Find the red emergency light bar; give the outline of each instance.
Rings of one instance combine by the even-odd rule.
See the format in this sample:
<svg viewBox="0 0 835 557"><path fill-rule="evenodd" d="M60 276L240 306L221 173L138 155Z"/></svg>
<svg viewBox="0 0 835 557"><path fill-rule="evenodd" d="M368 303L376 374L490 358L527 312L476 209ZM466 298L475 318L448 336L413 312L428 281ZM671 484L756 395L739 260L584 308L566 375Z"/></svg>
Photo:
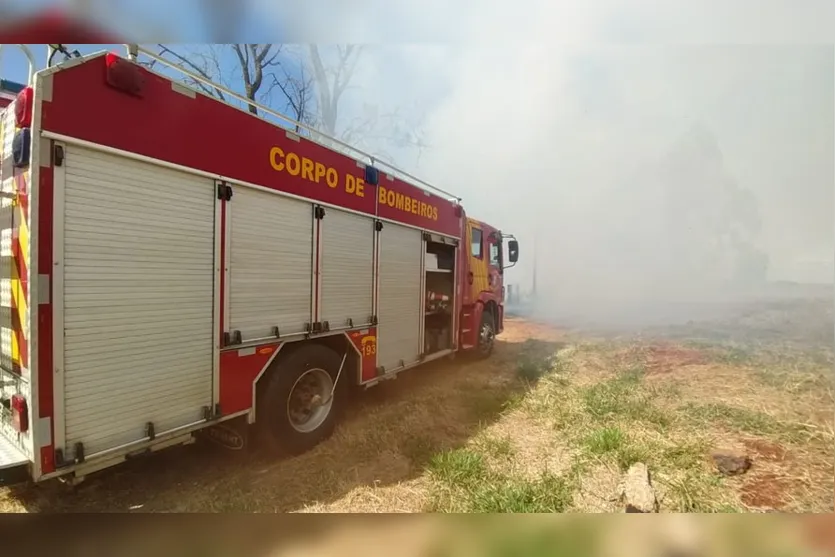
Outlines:
<svg viewBox="0 0 835 557"><path fill-rule="evenodd" d="M124 59L113 53L108 53L105 58L106 72L106 80L107 84L116 89L137 97L141 97L144 88L145 76L141 68L136 64L130 61Z"/></svg>
<svg viewBox="0 0 835 557"><path fill-rule="evenodd" d="M31 126L33 105L33 91L31 87L26 87L17 94L15 106L15 123L18 128L27 128Z"/></svg>

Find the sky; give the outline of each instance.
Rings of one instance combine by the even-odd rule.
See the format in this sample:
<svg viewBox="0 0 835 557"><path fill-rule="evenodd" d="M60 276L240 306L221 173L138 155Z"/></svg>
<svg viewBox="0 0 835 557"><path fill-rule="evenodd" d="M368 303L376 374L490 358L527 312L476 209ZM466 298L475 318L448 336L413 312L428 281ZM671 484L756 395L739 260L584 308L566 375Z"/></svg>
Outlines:
<svg viewBox="0 0 835 557"><path fill-rule="evenodd" d="M508 281L529 289L536 244L539 287L553 294L554 306L616 303L628 299L641 304L663 284L670 297L692 298L695 287L721 289L699 269L695 259L670 250L688 237L710 237L706 224L722 203L712 178L694 178L711 172L751 192L756 200L761 226L748 240L768 255L770 279L832 283L835 272L835 78L833 50L835 3L815 1L658 2L612 0L566 3L543 0L431 0L319 2L315 10L304 4L270 0L242 1L243 10L211 19L192 1L138 3L119 0L98 11L99 18L134 32L198 42L216 38L218 32L282 42L369 43L339 113L343 123L373 107L382 112L401 110L408 122L418 122L428 147L420 153L371 140L366 147L391 153L404 169L461 196L469 214L519 236L523 261L506 275ZM664 166L670 152L695 127L706 130L718 148L720 162L689 161L672 170ZM22 61L7 53L0 62L4 76L22 76L25 71ZM690 205L669 201L670 191ZM673 224L686 221L693 230Z"/></svg>

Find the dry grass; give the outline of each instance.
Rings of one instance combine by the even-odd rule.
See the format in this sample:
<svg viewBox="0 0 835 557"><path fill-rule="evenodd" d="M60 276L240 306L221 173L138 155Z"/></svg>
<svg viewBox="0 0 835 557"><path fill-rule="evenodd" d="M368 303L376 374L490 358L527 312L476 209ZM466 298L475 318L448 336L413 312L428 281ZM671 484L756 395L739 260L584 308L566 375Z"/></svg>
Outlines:
<svg viewBox="0 0 835 557"><path fill-rule="evenodd" d="M456 362L430 365L362 394L333 438L301 457L274 461L258 455L234 459L211 447L175 449L92 478L69 495L59 485L0 491L0 511L347 512L388 512L447 511L504 512L619 511L615 496L623 470L638 460L649 464L663 510L708 512L777 510L805 512L833 511L833 397L826 375L832 357L818 352L811 355L792 349L771 350L695 342L574 338L559 329L511 319L493 358L485 362ZM708 457L714 447L737 447L751 454L755 466L743 477L725 478L716 474Z"/></svg>
<svg viewBox="0 0 835 557"><path fill-rule="evenodd" d="M548 329L533 346L528 340L532 326L525 324L507 332L493 357L485 362L457 362L430 364L361 394L332 440L299 457L275 461L256 454L243 459L209 447L194 446L163 451L152 458L129 463L90 478L69 495L63 486L51 485L0 490L0 512L129 512L203 512L372 511L418 511L427 507L426 467L434 454L464 446L517 402L526 387L516 376L516 362L524 352L555 353L561 332Z"/></svg>

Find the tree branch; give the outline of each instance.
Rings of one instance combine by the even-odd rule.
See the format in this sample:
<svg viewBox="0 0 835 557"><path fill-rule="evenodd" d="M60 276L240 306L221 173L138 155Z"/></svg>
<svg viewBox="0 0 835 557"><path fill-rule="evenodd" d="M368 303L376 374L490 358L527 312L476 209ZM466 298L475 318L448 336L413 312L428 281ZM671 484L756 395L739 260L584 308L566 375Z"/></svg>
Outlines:
<svg viewBox="0 0 835 557"><path fill-rule="evenodd" d="M211 77L205 69L200 67L184 56L179 54L162 44L157 44L160 50L159 55L169 54L179 61L181 64L190 68L210 82L213 81ZM221 90L210 86L199 80L189 78L189 81L202 89L206 93L212 96L215 96L222 100L227 99Z"/></svg>
<svg viewBox="0 0 835 557"><path fill-rule="evenodd" d="M335 132L336 115L332 111L330 86L324 66L321 59L317 45L311 44L309 47L311 62L313 67L315 79L317 83L317 91L319 99L319 106L321 113L322 124L325 132L333 135Z"/></svg>

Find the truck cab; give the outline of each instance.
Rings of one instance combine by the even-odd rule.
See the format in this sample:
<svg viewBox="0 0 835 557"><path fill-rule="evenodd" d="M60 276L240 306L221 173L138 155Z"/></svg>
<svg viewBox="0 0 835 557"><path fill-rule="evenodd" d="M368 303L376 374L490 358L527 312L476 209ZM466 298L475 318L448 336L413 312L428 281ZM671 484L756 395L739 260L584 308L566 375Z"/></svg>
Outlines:
<svg viewBox="0 0 835 557"><path fill-rule="evenodd" d="M476 348L481 356L488 356L492 350L494 336L503 332L503 324L505 293L504 284L504 270L514 265L518 260L518 242L513 236L505 235L498 229L482 221L465 217L465 263L462 275L462 313L461 344L463 349Z"/></svg>

